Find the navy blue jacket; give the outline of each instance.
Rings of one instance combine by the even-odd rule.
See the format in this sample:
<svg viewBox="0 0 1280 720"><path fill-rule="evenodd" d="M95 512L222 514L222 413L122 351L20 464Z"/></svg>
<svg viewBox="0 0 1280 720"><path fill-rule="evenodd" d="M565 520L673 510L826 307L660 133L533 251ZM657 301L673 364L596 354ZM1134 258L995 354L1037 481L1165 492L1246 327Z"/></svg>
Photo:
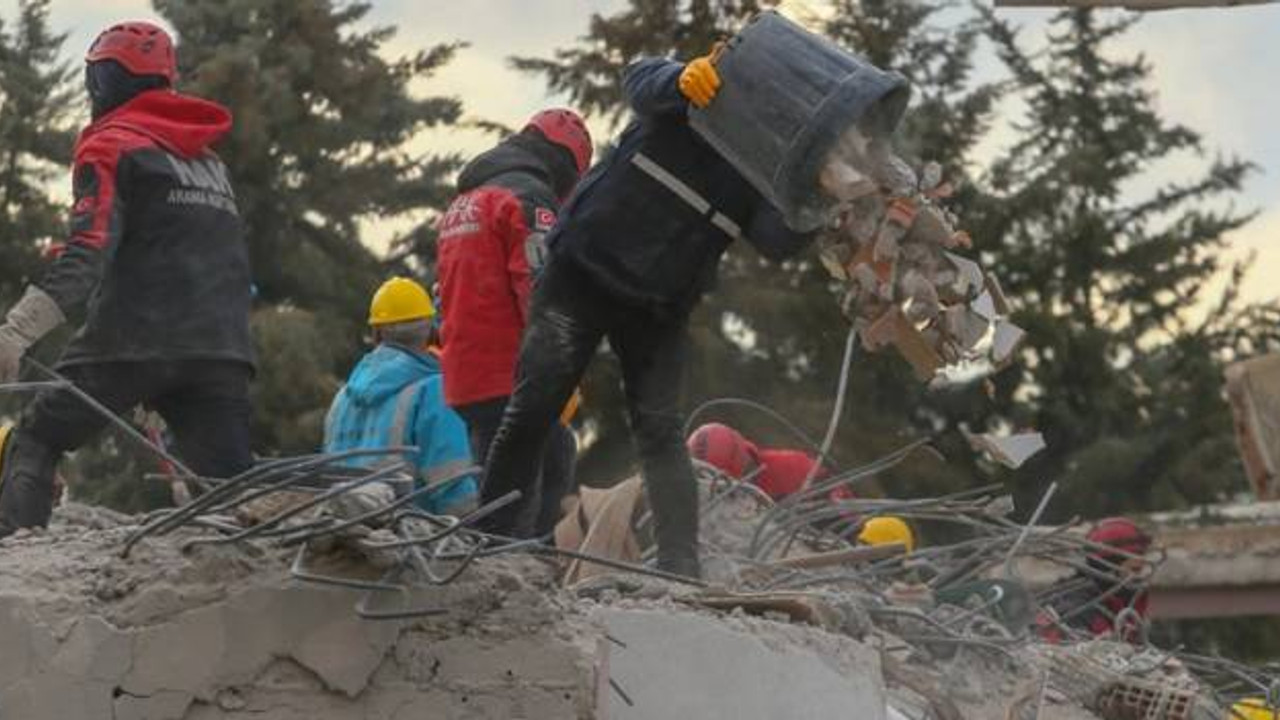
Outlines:
<svg viewBox="0 0 1280 720"><path fill-rule="evenodd" d="M719 260L735 236L725 229L736 225L746 239L765 257L778 261L794 255L808 245L816 235L798 233L787 228L780 213L687 124L688 103L677 87L683 64L652 57L634 62L627 70L623 89L636 116L620 137L614 150L588 173L564 207L547 241L554 259L567 258L579 265L620 298L632 303L669 309L691 307L714 283ZM711 206L701 210L652 174L656 165ZM636 163L637 158L648 158L649 172Z"/></svg>

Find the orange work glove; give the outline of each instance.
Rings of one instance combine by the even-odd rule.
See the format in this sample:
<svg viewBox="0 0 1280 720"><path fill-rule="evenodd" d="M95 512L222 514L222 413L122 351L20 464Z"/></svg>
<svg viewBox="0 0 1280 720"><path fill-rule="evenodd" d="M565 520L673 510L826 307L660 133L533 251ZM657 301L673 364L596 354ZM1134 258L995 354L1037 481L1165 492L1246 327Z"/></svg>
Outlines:
<svg viewBox="0 0 1280 720"><path fill-rule="evenodd" d="M696 108L704 108L714 99L721 85L721 79L715 65L723 49L723 43L717 43L708 55L696 58L686 65L679 78L679 90Z"/></svg>

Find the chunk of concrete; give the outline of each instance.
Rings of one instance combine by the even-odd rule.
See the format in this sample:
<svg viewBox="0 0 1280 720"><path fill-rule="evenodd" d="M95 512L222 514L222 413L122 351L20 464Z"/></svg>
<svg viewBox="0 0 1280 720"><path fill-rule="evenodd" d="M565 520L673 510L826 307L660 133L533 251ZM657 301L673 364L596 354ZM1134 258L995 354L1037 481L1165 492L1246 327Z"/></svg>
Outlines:
<svg viewBox="0 0 1280 720"><path fill-rule="evenodd" d="M116 684L128 671L132 663L132 637L113 627L100 617L91 615L80 618L67 638L59 647L51 662L52 668L68 676L94 680Z"/></svg>
<svg viewBox="0 0 1280 720"><path fill-rule="evenodd" d="M188 693L173 691L162 691L147 697L123 695L115 699L112 720L183 720L194 698Z"/></svg>
<svg viewBox="0 0 1280 720"><path fill-rule="evenodd" d="M1002 366L1012 360L1014 354L1022 344L1026 336L1026 332L1008 320L1000 319L996 321L992 352L992 361L998 366Z"/></svg>
<svg viewBox="0 0 1280 720"><path fill-rule="evenodd" d="M225 651L227 635L222 619L221 606L212 606L180 615L169 622L146 630L137 637L132 667L122 683L123 689L130 694L148 696L164 690L208 688L217 676L217 661Z"/></svg>
<svg viewBox="0 0 1280 720"><path fill-rule="evenodd" d="M986 453L998 462L1012 469L1016 469L1047 446L1042 434L1035 432L1003 436L991 434L967 434L966 438L974 449Z"/></svg>
<svg viewBox="0 0 1280 720"><path fill-rule="evenodd" d="M649 610L601 609L600 618L616 642L610 647L608 662L611 684L616 688L609 701L608 716L611 720L665 720L669 718L697 718L701 720L828 720L835 717L856 717L867 720L885 720L886 696L877 652L848 638L812 628L744 619L713 618L689 613Z"/></svg>

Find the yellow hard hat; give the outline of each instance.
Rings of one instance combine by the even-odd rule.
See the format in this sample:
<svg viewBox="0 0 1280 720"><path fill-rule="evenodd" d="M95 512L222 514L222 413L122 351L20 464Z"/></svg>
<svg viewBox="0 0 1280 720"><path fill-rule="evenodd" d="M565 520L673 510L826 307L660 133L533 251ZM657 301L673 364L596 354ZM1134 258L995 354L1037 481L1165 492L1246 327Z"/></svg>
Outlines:
<svg viewBox="0 0 1280 720"><path fill-rule="evenodd" d="M1238 702L1232 706L1232 712L1228 713L1227 717L1232 720L1277 720L1280 716L1280 712L1270 708L1265 700L1261 698L1247 698Z"/></svg>
<svg viewBox="0 0 1280 720"><path fill-rule="evenodd" d="M412 279L401 277L394 277L381 285L374 295L370 306L369 321L370 326L378 326L416 320L431 320L435 314L435 308L429 295L423 286Z"/></svg>
<svg viewBox="0 0 1280 720"><path fill-rule="evenodd" d="M858 537L859 542L871 546L898 543L904 544L908 552L914 551L915 540L913 533L905 521L896 517L885 516L881 517L874 517L866 521Z"/></svg>

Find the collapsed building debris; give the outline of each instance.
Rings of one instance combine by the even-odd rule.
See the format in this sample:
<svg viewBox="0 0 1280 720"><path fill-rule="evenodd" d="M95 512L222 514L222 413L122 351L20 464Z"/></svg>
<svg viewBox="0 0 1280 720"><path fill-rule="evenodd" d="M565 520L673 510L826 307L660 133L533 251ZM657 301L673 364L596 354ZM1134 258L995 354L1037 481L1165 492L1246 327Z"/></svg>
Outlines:
<svg viewBox="0 0 1280 720"><path fill-rule="evenodd" d="M779 504L699 464L708 584L674 581L637 563L648 550L642 531L632 561L493 536L413 510L396 487L395 465L357 472L326 456L273 462L249 476L214 486L186 508L135 518L74 505L62 508L48 532L23 531L0 544L0 718L396 718L422 715L452 718L744 718L856 716L897 720L1015 718L1218 718L1242 698L1267 697L1272 677L1216 658L1197 658L1083 635L1067 622L1075 607L1057 605L1067 644L1046 645L1037 629L1064 576L1101 577L1123 585L1146 580L1099 556L1077 528L1028 527L1008 519L1012 504L993 486L941 498L902 500L847 499L825 510L820 485L864 481L925 447L918 442L867 466L850 470ZM861 519L887 514L961 529L965 538L905 553L905 546L859 547L849 541ZM643 528L646 514L640 502L623 519L627 529ZM1028 563L1048 564L1061 571L1044 583ZM353 509L343 496L383 498ZM391 494L355 492L386 481Z"/></svg>
<svg viewBox="0 0 1280 720"><path fill-rule="evenodd" d="M983 434L966 434L966 438L974 449L985 453L1001 464L1013 469L1019 468L1030 458L1045 448L1046 444L1041 434L1033 432L1002 436L989 433Z"/></svg>
<svg viewBox="0 0 1280 720"><path fill-rule="evenodd" d="M1008 319L1011 309L997 278L984 272L978 264L957 252L973 248L969 234L956 229L957 220L939 204L954 192L936 163L927 164L918 175L893 152L887 137L869 137L857 126L845 134L820 178L825 192L843 202L839 230L825 234L820 256L830 275L847 284L843 305L868 351L892 346L909 362L922 382L931 380L946 367L981 364L997 369L1010 363L1026 334Z"/></svg>

